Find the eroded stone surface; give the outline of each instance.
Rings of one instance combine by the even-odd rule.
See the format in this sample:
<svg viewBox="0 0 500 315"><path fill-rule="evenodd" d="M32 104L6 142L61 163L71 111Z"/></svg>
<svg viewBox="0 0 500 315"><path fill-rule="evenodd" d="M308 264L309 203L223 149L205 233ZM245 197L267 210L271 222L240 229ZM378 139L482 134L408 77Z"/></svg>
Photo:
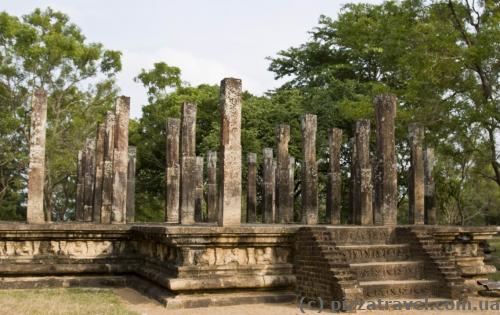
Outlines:
<svg viewBox="0 0 500 315"><path fill-rule="evenodd" d="M380 95L374 98L376 125L376 155L377 159L375 179L375 211L379 213L376 217L382 220L374 223L378 225L397 225L397 169L395 147L395 128L396 106L397 101L395 95Z"/></svg>
<svg viewBox="0 0 500 315"><path fill-rule="evenodd" d="M412 123L409 127L410 153L410 165L409 188L409 224L424 224L424 167L423 147L424 135L424 128L416 124Z"/></svg>
<svg viewBox="0 0 500 315"><path fill-rule="evenodd" d="M302 179L301 183L302 191L302 222L308 224L318 224L318 171L316 159L316 142L317 120L316 115L307 114L301 117L302 147L303 160L302 163Z"/></svg>
<svg viewBox="0 0 500 315"><path fill-rule="evenodd" d="M241 177L242 159L241 136L241 115L242 85L240 79L231 78L227 78L221 81L220 98L221 126L221 130L219 156L220 163L219 176L219 198L218 221L219 226L237 226L241 224L241 200L242 186Z"/></svg>
<svg viewBox="0 0 500 315"><path fill-rule="evenodd" d="M30 146L29 154L28 185L27 220L30 223L43 223L47 218L50 222L50 216L45 217L43 204L45 177L45 145L46 135L45 128L47 117L47 95L45 91L41 89L36 89L33 94L31 104Z"/></svg>

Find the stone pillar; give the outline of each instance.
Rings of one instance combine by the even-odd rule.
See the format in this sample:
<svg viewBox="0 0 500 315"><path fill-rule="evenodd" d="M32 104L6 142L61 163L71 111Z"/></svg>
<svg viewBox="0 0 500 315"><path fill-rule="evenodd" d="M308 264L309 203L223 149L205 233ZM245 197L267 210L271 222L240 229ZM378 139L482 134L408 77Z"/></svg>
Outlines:
<svg viewBox="0 0 500 315"><path fill-rule="evenodd" d="M327 224L331 224L336 225L340 224L341 212L341 197L342 179L341 174L340 153L342 141L342 129L334 128L329 130L328 136L329 140L329 164L327 188L326 210Z"/></svg>
<svg viewBox="0 0 500 315"><path fill-rule="evenodd" d="M424 215L425 211L424 206L424 166L423 151L424 129L413 122L409 127L410 149L410 165L409 188L409 224L424 224Z"/></svg>
<svg viewBox="0 0 500 315"><path fill-rule="evenodd" d="M278 214L276 208L277 210L277 203L278 187L277 182L278 184L278 178L279 174L277 164L277 160L273 158L272 166L273 176L274 174L273 183L274 188L273 199L273 209L272 207L273 213L273 218L272 218L270 223L275 223L279 222Z"/></svg>
<svg viewBox="0 0 500 315"><path fill-rule="evenodd" d="M101 223L109 224L111 223L111 219L113 196L113 163L115 130L115 126L116 122L114 113L109 111L106 117L105 127L104 148L103 186L102 191L102 204L100 214L101 212Z"/></svg>
<svg viewBox="0 0 500 315"><path fill-rule="evenodd" d="M242 159L241 138L241 115L242 87L240 79L228 78L221 81L220 95L221 127L220 166L219 187L219 201L218 222L219 226L239 226L241 223L241 195L242 191L241 178Z"/></svg>
<svg viewBox="0 0 500 315"><path fill-rule="evenodd" d="M247 189L247 223L255 223L257 215L257 196L256 192L257 188L256 189L257 173L257 155L254 153L248 153L248 166Z"/></svg>
<svg viewBox="0 0 500 315"><path fill-rule="evenodd" d="M273 148L264 148L263 153L263 178L262 205L263 203L262 212L262 223L273 223L275 214L274 213L274 199L275 187L274 183L275 179L275 171L273 165Z"/></svg>
<svg viewBox="0 0 500 315"><path fill-rule="evenodd" d="M358 169L357 166L356 141L356 137L355 136L350 139L351 156L350 173L350 189L349 193L350 201L350 208L348 222L351 224L356 224L361 221L360 212L360 203L357 197L359 194L359 189L358 180L359 174L357 174Z"/></svg>
<svg viewBox="0 0 500 315"><path fill-rule="evenodd" d="M166 124L166 160L165 183L166 183L165 190L165 222L174 223L179 223L179 213L180 191L180 172L179 151L180 129L180 119L172 118L168 118Z"/></svg>
<svg viewBox="0 0 500 315"><path fill-rule="evenodd" d="M197 106L194 104L184 103L182 109L181 132L181 170L180 193L180 224L195 224L195 201L196 179L196 155L195 151L196 139L196 120Z"/></svg>
<svg viewBox="0 0 500 315"><path fill-rule="evenodd" d="M105 134L105 124L100 123L98 125L96 137L95 158L94 192L93 201L93 221L97 223L101 223L101 212L103 189L104 158Z"/></svg>
<svg viewBox="0 0 500 315"><path fill-rule="evenodd" d="M318 173L316 159L316 141L317 119L316 115L306 114L301 117L302 150L303 157L302 170L302 190L302 223L309 224L318 224Z"/></svg>
<svg viewBox="0 0 500 315"><path fill-rule="evenodd" d="M135 146L129 146L128 151L128 159L127 182L127 189L126 212L126 223L133 223L135 220L135 186L136 164L137 150Z"/></svg>
<svg viewBox="0 0 500 315"><path fill-rule="evenodd" d="M27 223L43 223L51 220L50 215L44 215L44 190L45 168L45 151L46 133L45 129L47 117L47 95L45 91L41 89L34 90L32 98L31 111L30 142L29 159L28 182Z"/></svg>
<svg viewBox="0 0 500 315"><path fill-rule="evenodd" d="M195 222L203 222L204 220L203 211L202 213L204 189L203 182L204 161L203 157L200 156L196 158L196 165L195 188Z"/></svg>
<svg viewBox="0 0 500 315"><path fill-rule="evenodd" d="M127 181L128 159L128 132L130 103L130 98L125 96L119 96L116 102L115 109L116 118L114 139L113 178L113 185L112 210L111 223L125 223L126 217Z"/></svg>
<svg viewBox="0 0 500 315"><path fill-rule="evenodd" d="M93 219L93 206L94 186L95 164L95 139L90 138L86 140L85 151L85 162L84 179L85 177L84 186L84 213L83 217L85 222L91 222Z"/></svg>
<svg viewBox="0 0 500 315"><path fill-rule="evenodd" d="M289 217L288 221L286 221L291 223L294 222L294 200L295 194L294 196L295 190L295 170L296 166L295 163L295 159L294 157L290 155L288 161L289 161L288 166L288 184L289 182L288 191L288 198L290 202L291 206L291 212L288 217Z"/></svg>
<svg viewBox="0 0 500 315"><path fill-rule="evenodd" d="M388 225L397 225L397 175L395 145L395 127L396 105L396 97L392 95L380 95L374 98L376 125L376 144L377 168L375 193L376 203L376 210L379 214L376 216L381 218L382 222L376 222L377 224Z"/></svg>
<svg viewBox="0 0 500 315"><path fill-rule="evenodd" d="M281 124L277 128L277 141L278 145L277 152L277 179L276 186L277 184L276 201L276 223L289 223L293 221L293 199L290 195L290 190L293 190L293 182L289 182L290 174L290 169L288 149L288 145L290 138L290 126Z"/></svg>
<svg viewBox="0 0 500 315"><path fill-rule="evenodd" d="M369 149L370 127L370 121L366 119L356 121L356 155L357 159L356 163L357 171L357 189L355 190L356 194L354 198L358 200L360 213L359 218L356 224L365 225L369 225L373 224L372 197L372 171L370 161Z"/></svg>
<svg viewBox="0 0 500 315"><path fill-rule="evenodd" d="M85 219L83 217L84 211L84 181L85 183L84 170L85 166L84 164L85 160L84 153L81 149L79 152L78 150L77 173L77 183L76 192L75 215L75 220L81 222Z"/></svg>
<svg viewBox="0 0 500 315"><path fill-rule="evenodd" d="M435 163L434 149L429 147L424 150L424 163L425 191L425 203L424 201L425 209L425 223L431 225L437 224L437 213L435 197L435 184L433 175L433 171Z"/></svg>
<svg viewBox="0 0 500 315"><path fill-rule="evenodd" d="M218 218L217 210L218 204L217 181L217 152L213 151L209 151L207 154L207 200L207 222L216 222Z"/></svg>

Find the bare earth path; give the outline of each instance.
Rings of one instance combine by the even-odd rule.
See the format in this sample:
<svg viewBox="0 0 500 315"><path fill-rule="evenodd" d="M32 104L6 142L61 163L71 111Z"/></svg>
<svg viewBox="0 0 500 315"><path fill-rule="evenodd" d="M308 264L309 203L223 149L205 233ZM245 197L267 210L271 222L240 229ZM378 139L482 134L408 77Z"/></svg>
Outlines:
<svg viewBox="0 0 500 315"><path fill-rule="evenodd" d="M231 306L202 308L189 309L169 310L165 309L161 304L144 296L132 289L125 288L113 290L120 298L125 306L129 309L143 315L158 315L162 314L175 315L289 315L318 314L318 310L309 309L305 309L303 314L296 304L258 304ZM470 298L472 308L476 307L476 310L411 310L407 311L391 310L380 310L376 311L364 310L358 311L360 314L381 315L390 313L395 315L400 314L442 315L463 314L473 314L496 315L500 314L500 309L491 309L496 306L500 307L500 299L484 298ZM488 310L481 311L479 305L479 301L483 302L482 306L485 307L485 301L488 301ZM323 314L333 314L324 309Z"/></svg>

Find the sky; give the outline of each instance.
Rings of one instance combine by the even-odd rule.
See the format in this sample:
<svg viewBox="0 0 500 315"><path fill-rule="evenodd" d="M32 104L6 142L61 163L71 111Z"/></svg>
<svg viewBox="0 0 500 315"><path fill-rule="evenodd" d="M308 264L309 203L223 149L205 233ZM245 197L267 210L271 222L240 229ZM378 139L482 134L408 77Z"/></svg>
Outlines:
<svg viewBox="0 0 500 315"><path fill-rule="evenodd" d="M118 50L122 52L122 70L116 78L121 94L131 96L131 116L136 118L141 116L141 106L147 103L146 90L132 79L143 69L150 69L155 62L163 61L170 65L179 67L182 72L182 79L195 86L202 83L217 84L225 77L242 78L244 90L259 95L270 89L280 86L283 81L276 81L272 73L267 70L270 62L265 57L276 56L277 52L304 43L309 37L308 32L315 27L321 14L336 17L342 6L349 2L359 2L380 3L380 0L351 1L317 0L254 0L250 1L238 0L143 0L139 1L121 0L68 0L64 1L50 0L0 0L0 10L4 10L13 15L23 16L36 8L52 7L69 15L71 21L79 26L89 42L101 42L106 49Z"/></svg>

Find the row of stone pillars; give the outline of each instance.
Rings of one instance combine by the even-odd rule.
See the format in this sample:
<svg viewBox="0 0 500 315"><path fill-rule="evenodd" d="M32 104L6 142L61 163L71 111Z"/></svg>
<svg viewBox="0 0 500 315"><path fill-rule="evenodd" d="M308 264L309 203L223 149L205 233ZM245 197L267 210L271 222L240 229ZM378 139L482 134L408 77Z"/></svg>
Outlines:
<svg viewBox="0 0 500 315"><path fill-rule="evenodd" d="M165 222L188 224L204 221L215 222L222 226L240 225L241 221L242 167L241 128L241 79L227 78L221 81L220 97L221 127L219 153L207 152L207 187L205 197L203 175L204 159L196 154L196 104L183 103L181 119L168 118L166 125L166 183ZM87 140L85 147L78 155L78 174L76 208L76 221L108 223L134 222L135 148L128 146L128 124L130 98L122 96L117 99L114 112L108 112L105 123L98 125L96 138ZM376 151L373 159L369 151L370 123L367 119L356 122L355 136L351 141L351 189L349 222L360 225L395 225L397 221L397 181L394 124L396 112L396 97L382 94L374 99L376 117ZM289 154L290 126L282 123L276 129L277 147L275 161L272 148L264 148L263 153L262 223L292 223L294 219L294 182L295 159ZM410 207L410 224L436 223L436 211L434 206L432 170L433 164L433 149L423 150L423 129L415 125L410 125L411 158ZM46 94L42 91L35 91L33 100L28 203L28 222L44 222L43 204L44 149L46 110ZM318 224L318 174L316 154L316 138L317 120L315 115L306 114L301 119L303 163L301 177L302 199L301 224ZM329 164L327 190L327 224L340 224L342 182L340 168L340 154L342 143L342 130L333 128L329 132ZM247 222L255 222L257 218L257 154L248 153ZM207 209L205 218L202 213L202 200L206 199Z"/></svg>
<svg viewBox="0 0 500 315"><path fill-rule="evenodd" d="M106 116L105 122L98 124L95 137L87 138L84 149L78 152L77 175L76 210L75 217L78 222L111 223L120 223L133 222L135 214L135 178L136 148L128 145L128 131L130 104L130 97L121 96L116 100L114 112L109 111Z"/></svg>
<svg viewBox="0 0 500 315"><path fill-rule="evenodd" d="M203 188L203 158L195 155L196 105L183 103L181 119L168 118L166 128L167 149L165 221L171 223L192 224L196 222L217 222L221 225L239 225L241 220L241 147L240 143L241 81L234 79L224 79L221 84L221 111L222 115L219 178L217 183L217 157L215 152L207 152L207 178L206 195ZM352 161L351 166L351 195L349 223L360 225L395 225L397 221L397 178L395 146L396 97L382 94L374 99L376 118L376 150L373 157L370 151L370 120L357 120L355 134L351 142ZM295 158L289 154L290 126L282 123L276 130L277 147L275 160L272 148L264 148L263 153L261 195L262 223L294 223ZM424 166L422 145L423 139L423 129L412 124L410 135L412 151L412 181L410 185L410 224L436 223L435 209L433 204L432 149L426 149ZM302 206L300 224L318 224L318 172L316 154L316 141L317 119L315 115L307 114L301 117L302 147L301 188ZM342 144L342 130L334 128L329 131L329 162L327 187L326 210L328 224L340 224L342 185L340 152ZM247 181L246 216L243 220L249 223L257 223L257 179L258 169L256 153L250 152L247 157ZM202 217L202 199L206 199L207 211ZM424 177L426 182L424 195Z"/></svg>

